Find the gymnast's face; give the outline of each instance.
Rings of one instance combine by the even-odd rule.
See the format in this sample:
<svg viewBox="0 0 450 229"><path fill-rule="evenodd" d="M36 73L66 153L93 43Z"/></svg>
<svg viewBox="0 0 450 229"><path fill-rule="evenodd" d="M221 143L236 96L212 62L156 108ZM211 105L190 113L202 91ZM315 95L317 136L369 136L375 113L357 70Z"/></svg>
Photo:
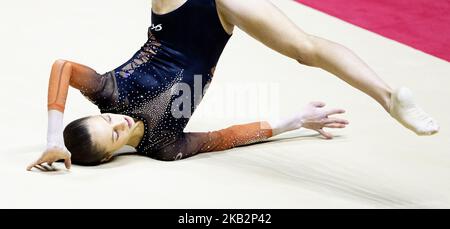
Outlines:
<svg viewBox="0 0 450 229"><path fill-rule="evenodd" d="M105 161L109 160L113 155L113 153L121 148L126 145L132 136L132 134L137 125L135 121L130 116L107 113L101 115L93 116L87 120L88 130L95 144L100 147L106 150Z"/></svg>

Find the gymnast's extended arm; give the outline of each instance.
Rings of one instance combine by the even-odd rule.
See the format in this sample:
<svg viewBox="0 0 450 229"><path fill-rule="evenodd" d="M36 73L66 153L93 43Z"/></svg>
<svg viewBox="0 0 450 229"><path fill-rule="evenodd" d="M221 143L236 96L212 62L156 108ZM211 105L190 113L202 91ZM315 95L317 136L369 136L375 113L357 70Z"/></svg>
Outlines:
<svg viewBox="0 0 450 229"><path fill-rule="evenodd" d="M184 133L176 140L171 144L156 152L152 152L152 157L159 160L168 161L172 161L190 157L197 154L202 153L220 151L232 148L238 146L245 145L262 141L279 134L301 128L305 128L317 131L323 136L328 139L334 137L329 133L324 131L323 128L344 128L348 124L347 120L329 116L346 112L341 109L324 109L325 104L321 102L311 102L298 114L296 114L291 117L276 121L266 121L232 126L218 131L193 133Z"/></svg>
<svg viewBox="0 0 450 229"><path fill-rule="evenodd" d="M73 62L62 60L58 60L54 62L51 70L48 87L48 103L47 101L48 110L47 148L39 159L27 167L27 171L36 166L39 166L45 163L51 166L53 162L60 160L64 160L66 168L69 169L71 165L70 154L64 146L63 133L63 118L69 87L69 85L81 91L85 94L93 93L96 91L101 79L100 75L91 68Z"/></svg>

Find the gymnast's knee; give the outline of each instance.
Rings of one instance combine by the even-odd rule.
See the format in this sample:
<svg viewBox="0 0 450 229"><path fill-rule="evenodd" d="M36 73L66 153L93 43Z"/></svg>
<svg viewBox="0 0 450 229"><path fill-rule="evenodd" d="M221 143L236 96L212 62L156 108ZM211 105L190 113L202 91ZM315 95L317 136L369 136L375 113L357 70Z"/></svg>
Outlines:
<svg viewBox="0 0 450 229"><path fill-rule="evenodd" d="M294 59L299 63L303 65L314 67L317 67L317 63L318 55L317 47L314 42L314 38L312 36L308 36L308 39L304 39L303 41L296 44L295 43L294 51L295 49Z"/></svg>

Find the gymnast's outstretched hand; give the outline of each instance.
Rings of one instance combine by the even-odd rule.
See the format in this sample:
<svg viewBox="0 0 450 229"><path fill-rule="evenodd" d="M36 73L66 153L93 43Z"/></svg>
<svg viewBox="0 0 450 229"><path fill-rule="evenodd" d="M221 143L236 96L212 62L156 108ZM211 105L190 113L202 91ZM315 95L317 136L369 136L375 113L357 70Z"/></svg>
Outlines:
<svg viewBox="0 0 450 229"><path fill-rule="evenodd" d="M324 128L345 128L349 123L347 120L329 116L346 113L344 109L328 109L324 108L326 103L320 102L311 102L299 113L287 119L272 123L271 124L273 131L273 135L275 135L294 130L302 128L302 127L316 131L327 139L331 139L334 137L331 133L324 131Z"/></svg>
<svg viewBox="0 0 450 229"><path fill-rule="evenodd" d="M323 127L324 128L345 128L349 123L347 120L339 118L333 117L328 117L332 115L341 114L345 113L345 110L341 109L325 109L325 103L321 102L312 102L307 105L299 116L302 127L313 130L317 131L319 133L327 139L331 139L334 137L331 133L324 131Z"/></svg>
<svg viewBox="0 0 450 229"><path fill-rule="evenodd" d="M36 167L42 170L47 171L51 171L55 169L51 168L53 163L60 160L64 160L65 166L69 170L71 166L71 156L70 152L65 149L63 148L65 147L50 147L52 148L47 148L47 149L41 156L38 160L28 166L27 169L29 171L34 167ZM47 163L50 167L44 166L44 163Z"/></svg>

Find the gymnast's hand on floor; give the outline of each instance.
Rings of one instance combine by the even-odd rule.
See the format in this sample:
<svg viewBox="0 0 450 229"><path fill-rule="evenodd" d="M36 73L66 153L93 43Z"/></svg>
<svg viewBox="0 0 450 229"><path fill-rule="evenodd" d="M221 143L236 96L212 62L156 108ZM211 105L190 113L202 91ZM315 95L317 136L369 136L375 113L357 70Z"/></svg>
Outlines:
<svg viewBox="0 0 450 229"><path fill-rule="evenodd" d="M311 102L299 113L289 118L281 120L275 121L269 121L270 126L271 124L273 136L289 131L299 129L303 127L309 129L314 130L318 132L327 139L331 139L333 138L332 134L324 131L323 128L345 128L349 123L347 120L333 117L333 118L328 116L345 113L345 110L341 109L325 109L325 103L321 102Z"/></svg>
<svg viewBox="0 0 450 229"><path fill-rule="evenodd" d="M40 170L49 171L56 170L51 167L53 163L60 160L64 160L65 166L69 170L71 166L71 153L66 150L60 147L51 147L53 148L48 148L41 156L38 160L27 167L28 172L29 171L34 167L41 169ZM42 164L47 163L50 167L50 168Z"/></svg>
<svg viewBox="0 0 450 229"><path fill-rule="evenodd" d="M332 139L333 135L330 133L324 131L323 128L345 128L349 123L347 120L333 117L334 118L328 117L332 115L341 114L345 113L345 110L341 109L325 109L325 103L321 102L311 102L306 106L302 112L295 120L300 123L301 127L317 131L319 133L327 139Z"/></svg>

